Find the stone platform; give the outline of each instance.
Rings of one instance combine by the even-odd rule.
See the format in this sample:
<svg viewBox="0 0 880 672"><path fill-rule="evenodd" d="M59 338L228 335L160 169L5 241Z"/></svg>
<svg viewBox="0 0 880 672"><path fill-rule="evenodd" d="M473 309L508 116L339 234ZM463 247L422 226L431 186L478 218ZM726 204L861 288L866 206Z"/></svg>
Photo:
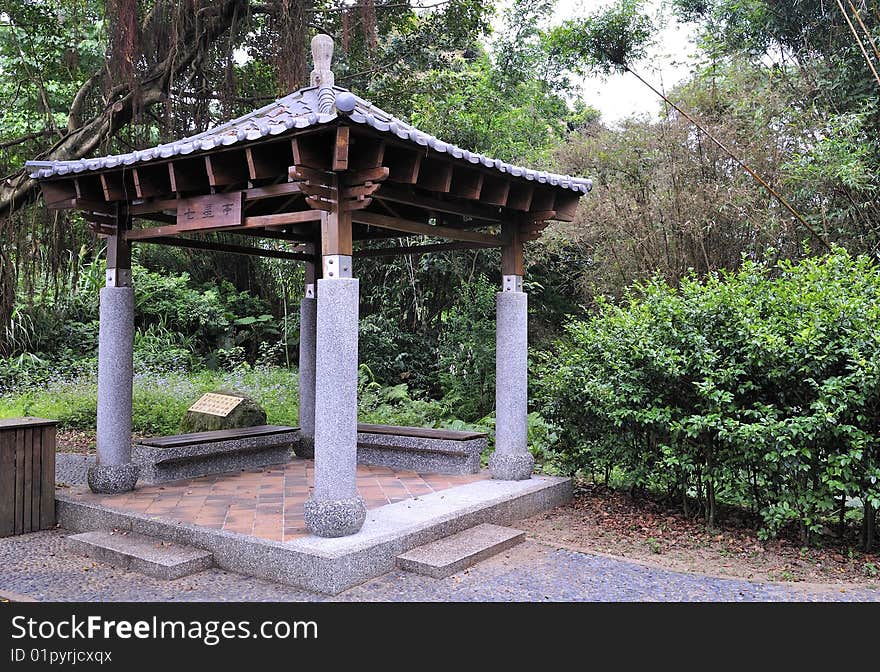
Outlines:
<svg viewBox="0 0 880 672"><path fill-rule="evenodd" d="M74 532L116 529L154 537L211 552L219 568L333 595L394 569L397 556L416 547L484 523L507 524L562 504L572 496L570 479L538 476L522 481L492 481L485 471L475 475L447 476L394 471L386 467L358 466L358 486L368 505L366 522L358 534L332 539L310 536L302 522L303 507L313 480L312 461L296 458L288 464L218 476L210 476L159 486L140 487L123 495L97 495L81 487L59 490L55 499L60 526Z"/></svg>

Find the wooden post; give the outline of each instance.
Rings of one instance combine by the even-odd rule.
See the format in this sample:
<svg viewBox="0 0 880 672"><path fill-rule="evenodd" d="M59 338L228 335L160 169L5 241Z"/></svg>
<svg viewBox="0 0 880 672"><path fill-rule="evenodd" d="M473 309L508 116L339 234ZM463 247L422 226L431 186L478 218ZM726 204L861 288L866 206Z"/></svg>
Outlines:
<svg viewBox="0 0 880 672"><path fill-rule="evenodd" d="M131 229L131 216L125 204L118 204L117 208L116 221L116 232L108 237L106 286L119 287L131 287L132 280L131 275L131 243L126 237L126 232Z"/></svg>
<svg viewBox="0 0 880 672"><path fill-rule="evenodd" d="M523 242L520 234L518 222L503 222L502 227L502 291L522 291L522 279L524 274L523 265Z"/></svg>

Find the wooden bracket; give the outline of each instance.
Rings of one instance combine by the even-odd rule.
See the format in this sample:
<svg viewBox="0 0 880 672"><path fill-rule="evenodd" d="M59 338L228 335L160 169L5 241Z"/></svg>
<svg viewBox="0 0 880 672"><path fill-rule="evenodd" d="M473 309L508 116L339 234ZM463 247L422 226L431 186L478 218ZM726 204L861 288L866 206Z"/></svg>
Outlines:
<svg viewBox="0 0 880 672"><path fill-rule="evenodd" d="M291 179L298 182L300 191L306 195L305 201L310 208L329 212L339 211L343 212L364 209L372 203L371 195L379 189L380 183L389 176L389 168L383 167L371 168L353 172L335 173L316 170L305 166L295 165L290 167L289 174Z"/></svg>

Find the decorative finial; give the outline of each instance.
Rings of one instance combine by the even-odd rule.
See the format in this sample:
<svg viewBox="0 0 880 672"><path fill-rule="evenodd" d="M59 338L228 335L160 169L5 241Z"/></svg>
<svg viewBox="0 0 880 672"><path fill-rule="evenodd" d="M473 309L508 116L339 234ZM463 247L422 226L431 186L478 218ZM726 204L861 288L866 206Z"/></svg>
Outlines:
<svg viewBox="0 0 880 672"><path fill-rule="evenodd" d="M329 35L323 34L318 34L311 40L311 48L313 59L313 68L310 78L310 82L311 86L327 87L333 87L335 83L334 75L331 69L331 64L334 48L334 44L333 40Z"/></svg>

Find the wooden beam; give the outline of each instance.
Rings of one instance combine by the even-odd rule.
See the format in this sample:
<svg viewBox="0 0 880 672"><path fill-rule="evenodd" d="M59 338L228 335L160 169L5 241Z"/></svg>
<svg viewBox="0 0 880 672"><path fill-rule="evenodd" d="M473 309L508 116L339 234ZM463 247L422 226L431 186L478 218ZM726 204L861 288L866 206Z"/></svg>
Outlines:
<svg viewBox="0 0 880 672"><path fill-rule="evenodd" d="M556 219L563 221L569 222L574 220L580 199L581 193L568 190L564 192L562 191L557 192L556 195L553 208L556 212Z"/></svg>
<svg viewBox="0 0 880 672"><path fill-rule="evenodd" d="M528 210L530 213L543 212L554 210L555 194L555 190L551 188L544 188L536 187Z"/></svg>
<svg viewBox="0 0 880 672"><path fill-rule="evenodd" d="M132 169L134 185L137 197L141 199L150 198L168 194L171 188L170 181L170 176L164 168L144 165Z"/></svg>
<svg viewBox="0 0 880 672"><path fill-rule="evenodd" d="M254 145L245 149L245 153L249 175L252 180L276 178L287 174L288 168L293 162L293 157L290 144L286 142L279 142L266 145Z"/></svg>
<svg viewBox="0 0 880 672"><path fill-rule="evenodd" d="M320 220L321 212L308 210L244 218L242 225L230 227L213 227L203 230L236 232L244 229L259 229L269 226L278 226ZM185 232L194 232L199 231L190 226L173 224L175 225L137 229L127 232L126 237L132 240L144 240L158 237L173 236Z"/></svg>
<svg viewBox="0 0 880 672"><path fill-rule="evenodd" d="M122 175L117 172L100 173L100 180L105 201L112 201L125 200L126 196Z"/></svg>
<svg viewBox="0 0 880 672"><path fill-rule="evenodd" d="M371 248L355 250L353 256L357 258L369 258L387 256L397 256L420 255L438 252L471 249L483 249L497 246L486 243L468 242L451 242L449 243L442 243L408 246L402 246L378 248Z"/></svg>
<svg viewBox="0 0 880 672"><path fill-rule="evenodd" d="M528 224L547 221L548 220L555 219L557 214L555 210L547 210L543 211L536 211L523 214L523 221Z"/></svg>
<svg viewBox="0 0 880 672"><path fill-rule="evenodd" d="M332 187L316 184L309 182L301 182L299 185L301 192L307 195L329 201L332 200L336 200L337 196L336 192Z"/></svg>
<svg viewBox="0 0 880 672"><path fill-rule="evenodd" d="M277 184L250 188L243 191L245 200L250 201L262 200L271 198L295 195L301 193L300 183L291 182L284 182Z"/></svg>
<svg viewBox="0 0 880 672"><path fill-rule="evenodd" d="M532 200L534 192L534 184L517 181L510 184L508 197L506 207L514 210L525 211L529 210Z"/></svg>
<svg viewBox="0 0 880 672"><path fill-rule="evenodd" d="M64 203L72 200L76 201L76 185L73 180L57 180L53 182L41 182L40 187L43 191L43 199L51 209L57 203ZM65 208L54 208L60 210Z"/></svg>
<svg viewBox="0 0 880 672"><path fill-rule="evenodd" d="M475 200L479 199L484 183L484 173L471 169L455 167L453 174L450 190L450 193L458 197L471 200Z"/></svg>
<svg viewBox="0 0 880 672"><path fill-rule="evenodd" d="M241 152L229 151L217 154L208 154L204 157L208 181L211 187L220 187L246 183L249 178L248 166L244 156Z"/></svg>
<svg viewBox="0 0 880 672"><path fill-rule="evenodd" d="M267 229L237 229L224 232L226 235L239 236L243 236L249 238L261 238L301 242L305 242L310 241L316 238L315 232L307 232L298 230L300 226L294 226L276 229L275 228Z"/></svg>
<svg viewBox="0 0 880 672"><path fill-rule="evenodd" d="M255 228L271 226L279 226L298 223L319 221L321 218L321 212L312 210L299 211L247 217L245 220L244 228Z"/></svg>
<svg viewBox="0 0 880 672"><path fill-rule="evenodd" d="M385 141L372 135L357 133L353 131L350 140L350 147L348 165L349 170L357 171L377 167L383 165L386 145Z"/></svg>
<svg viewBox="0 0 880 672"><path fill-rule="evenodd" d="M336 130L332 166L332 171L343 171L348 170L349 166L350 127L346 125L339 125Z"/></svg>
<svg viewBox="0 0 880 672"><path fill-rule="evenodd" d="M332 183L334 174L332 172L314 169L303 165L297 164L289 167L289 179L297 181L308 181L317 184L321 184L328 185Z"/></svg>
<svg viewBox="0 0 880 672"><path fill-rule="evenodd" d="M372 195L381 187L381 183L369 183L367 184L344 188L342 191L342 199L357 199Z"/></svg>
<svg viewBox="0 0 880 672"><path fill-rule="evenodd" d="M216 242L174 237L156 237L158 238L145 239L140 242L177 247L221 252L244 255L295 260L310 262L314 261L314 254L308 252L306 246L299 246L296 251L273 250L255 247L242 246Z"/></svg>
<svg viewBox="0 0 880 672"><path fill-rule="evenodd" d="M382 182L388 178L390 171L387 167L380 166L376 167L348 173L340 177L342 185L349 186L360 185L365 183Z"/></svg>
<svg viewBox="0 0 880 672"><path fill-rule="evenodd" d="M332 166L332 155L334 151L335 134L331 135L327 133L311 133L293 137L291 143L294 164L318 170L330 170Z"/></svg>
<svg viewBox="0 0 880 672"><path fill-rule="evenodd" d="M480 196L481 202L491 205L500 206L504 207L508 205L508 197L510 192L511 184L510 180L505 178L498 178L493 176L485 175Z"/></svg>
<svg viewBox="0 0 880 672"><path fill-rule="evenodd" d="M102 201L92 201L84 199L74 198L64 200L46 204L48 209L55 210L78 210L86 212L96 212L100 213L111 214L115 212L115 204Z"/></svg>
<svg viewBox="0 0 880 672"><path fill-rule="evenodd" d="M385 155L382 163L389 168L390 172L389 176L389 180L400 183L407 184L415 184L418 179L423 154L408 148L397 146L388 146L385 150Z"/></svg>
<svg viewBox="0 0 880 672"><path fill-rule="evenodd" d="M275 185L270 185L242 190L243 197L247 202L294 195L301 192L299 183L282 183ZM133 215L141 215L152 212L158 212L177 209L180 199L173 198L169 199L160 199L132 205L131 210Z"/></svg>
<svg viewBox="0 0 880 672"><path fill-rule="evenodd" d="M173 198L167 199L154 200L143 203L134 204L130 206L131 215L138 216L148 213L165 211L170 210L176 211L176 210L181 199Z"/></svg>
<svg viewBox="0 0 880 672"><path fill-rule="evenodd" d="M453 165L450 161L428 158L422 159L422 165L417 182L417 186L433 192L446 193L450 191L453 174Z"/></svg>
<svg viewBox="0 0 880 672"><path fill-rule="evenodd" d="M100 178L96 175L84 175L74 179L77 199L96 202L104 201L104 194Z"/></svg>
<svg viewBox="0 0 880 672"><path fill-rule="evenodd" d="M400 188L384 183L380 189L373 195L374 199L406 204L434 212L450 214L466 217L493 223L500 223L504 218L496 208L479 204L449 202L427 196L417 195Z"/></svg>
<svg viewBox="0 0 880 672"><path fill-rule="evenodd" d="M436 226L425 223L391 217L372 212L358 211L351 214L354 222L391 230L438 237L458 241L482 243L489 246L500 246L500 239L496 236L473 231L463 230L448 227Z"/></svg>
<svg viewBox="0 0 880 672"><path fill-rule="evenodd" d="M178 159L168 163L169 176L172 191L177 193L188 192L204 192L208 190L209 184L206 165L204 159L196 158Z"/></svg>

